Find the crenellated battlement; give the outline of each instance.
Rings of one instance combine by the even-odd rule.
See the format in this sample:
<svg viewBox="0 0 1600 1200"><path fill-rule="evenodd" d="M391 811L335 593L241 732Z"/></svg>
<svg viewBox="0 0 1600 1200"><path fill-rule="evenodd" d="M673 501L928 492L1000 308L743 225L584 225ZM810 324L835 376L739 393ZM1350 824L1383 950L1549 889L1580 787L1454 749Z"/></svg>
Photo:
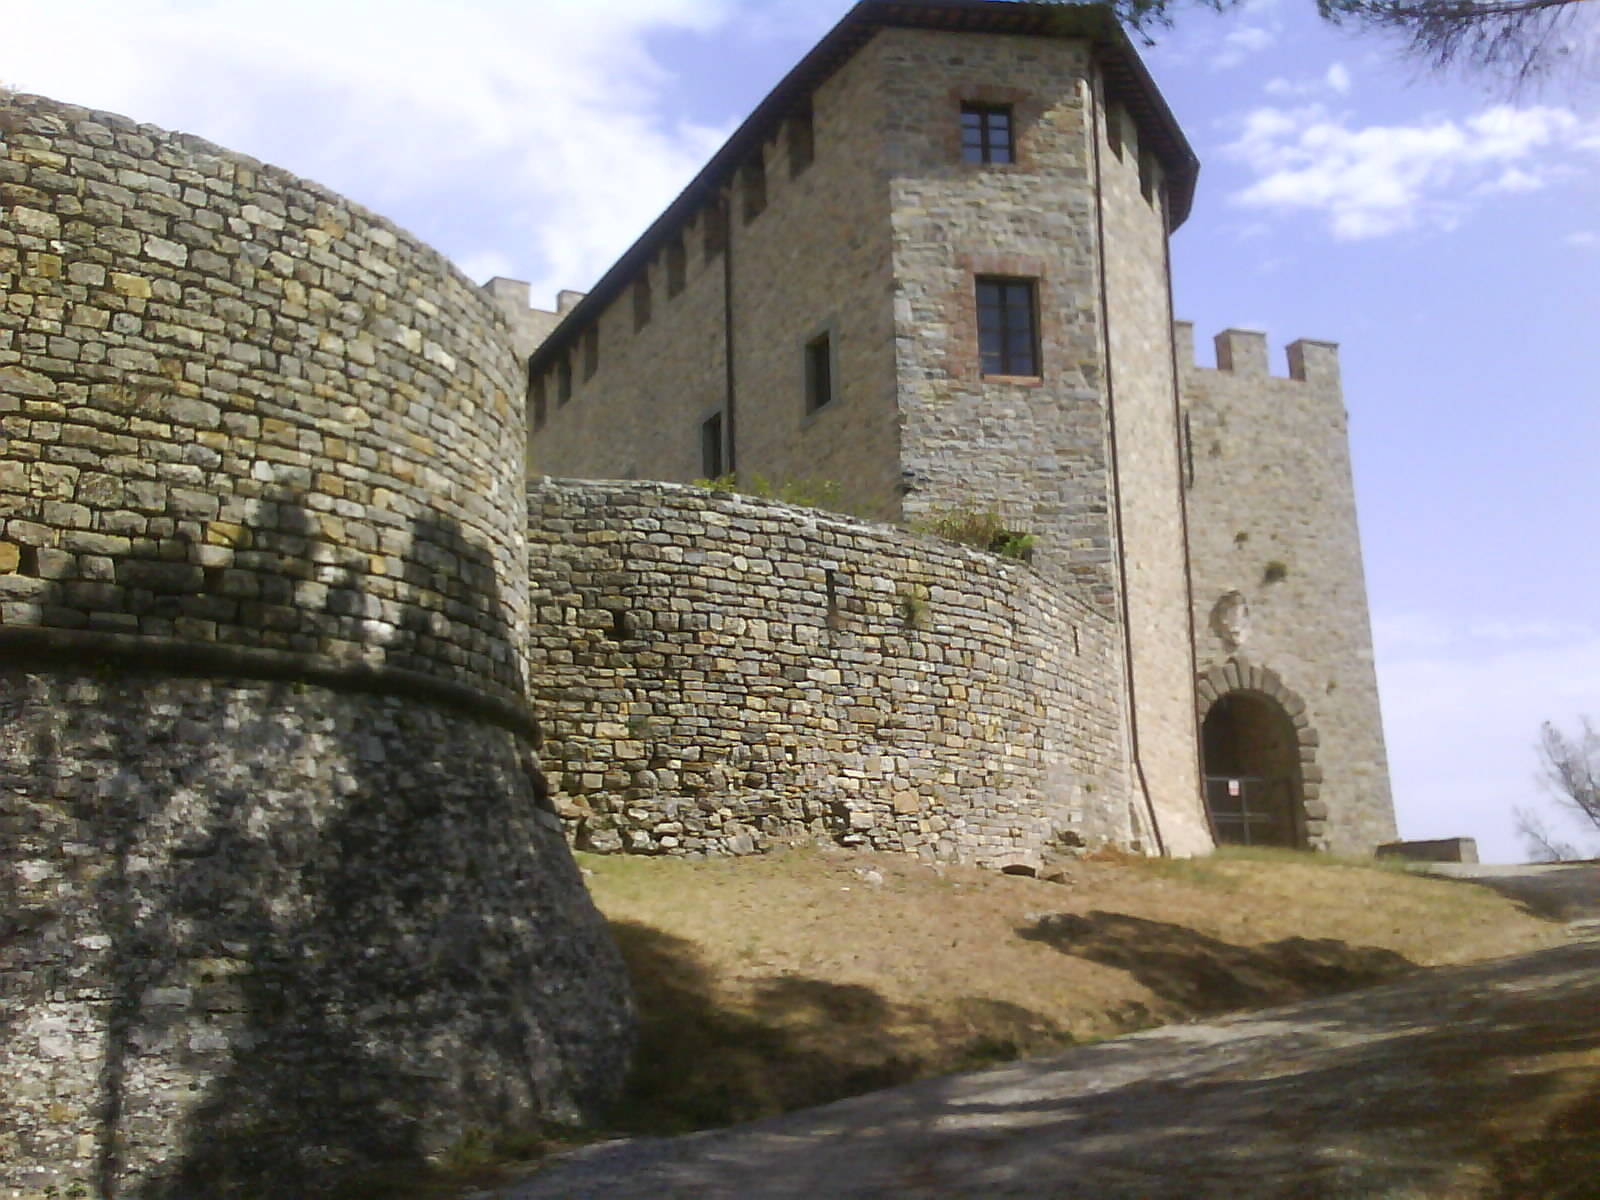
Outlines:
<svg viewBox="0 0 1600 1200"><path fill-rule="evenodd" d="M563 288L559 293L555 310L545 310L532 306L530 284L526 281L496 276L485 283L482 289L510 322L516 351L521 356L527 356L543 342L561 321L588 293Z"/></svg>
<svg viewBox="0 0 1600 1200"><path fill-rule="evenodd" d="M1237 376L1271 376L1266 333L1260 331L1229 328L1214 336L1215 367L1208 367L1197 362L1193 322L1177 321L1174 325L1174 340L1180 370L1228 372ZM1287 379L1338 388L1340 378L1337 342L1302 338L1289 343L1285 348L1288 372Z"/></svg>

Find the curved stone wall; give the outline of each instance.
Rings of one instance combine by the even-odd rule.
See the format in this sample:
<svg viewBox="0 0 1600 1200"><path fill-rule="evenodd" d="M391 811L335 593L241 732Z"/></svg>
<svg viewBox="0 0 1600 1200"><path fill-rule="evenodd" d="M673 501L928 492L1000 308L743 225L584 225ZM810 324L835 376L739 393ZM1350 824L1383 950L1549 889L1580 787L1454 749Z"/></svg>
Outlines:
<svg viewBox="0 0 1600 1200"><path fill-rule="evenodd" d="M0 459L0 624L214 644L422 673L515 698L523 693L517 648L525 612L520 368L495 305L433 250L328 190L190 137L27 97L5 110L0 232L0 416L6 432Z"/></svg>
<svg viewBox="0 0 1600 1200"><path fill-rule="evenodd" d="M531 671L555 800L580 848L654 853L749 853L793 840L817 838L994 865L1036 861L1053 847L1141 842L1129 811L1115 630L1103 613L1022 565L941 541L821 512L668 484L540 480L530 487Z"/></svg>
<svg viewBox="0 0 1600 1200"><path fill-rule="evenodd" d="M200 141L33 97L0 105L0 850L0 1193L11 1195L322 1195L335 1175L370 1163L420 1161L469 1131L589 1115L621 1082L631 1033L625 974L567 850L538 772L524 681L527 583L519 367L494 306L434 252L335 194Z"/></svg>

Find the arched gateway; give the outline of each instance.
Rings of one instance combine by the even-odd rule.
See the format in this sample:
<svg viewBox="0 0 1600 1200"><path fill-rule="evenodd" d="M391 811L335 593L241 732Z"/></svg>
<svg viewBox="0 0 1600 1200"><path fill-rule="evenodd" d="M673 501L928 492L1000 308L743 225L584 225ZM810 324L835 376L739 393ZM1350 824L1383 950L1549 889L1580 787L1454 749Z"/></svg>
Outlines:
<svg viewBox="0 0 1600 1200"><path fill-rule="evenodd" d="M1308 723L1306 706L1273 672L1233 663L1202 675L1199 691L1202 751L1207 814L1216 843L1311 848L1323 847L1323 808L1317 801L1321 774L1314 761L1317 736Z"/></svg>

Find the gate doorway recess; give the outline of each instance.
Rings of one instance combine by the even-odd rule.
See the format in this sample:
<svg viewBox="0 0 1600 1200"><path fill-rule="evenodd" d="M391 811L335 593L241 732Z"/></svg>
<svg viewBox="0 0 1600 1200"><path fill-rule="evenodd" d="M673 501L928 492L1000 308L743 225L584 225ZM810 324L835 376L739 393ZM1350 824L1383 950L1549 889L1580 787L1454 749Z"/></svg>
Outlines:
<svg viewBox="0 0 1600 1200"><path fill-rule="evenodd" d="M1207 713L1201 729L1207 808L1214 838L1220 844L1264 845L1303 848L1307 845L1297 732L1289 715L1277 701L1261 693L1231 692L1218 698Z"/></svg>

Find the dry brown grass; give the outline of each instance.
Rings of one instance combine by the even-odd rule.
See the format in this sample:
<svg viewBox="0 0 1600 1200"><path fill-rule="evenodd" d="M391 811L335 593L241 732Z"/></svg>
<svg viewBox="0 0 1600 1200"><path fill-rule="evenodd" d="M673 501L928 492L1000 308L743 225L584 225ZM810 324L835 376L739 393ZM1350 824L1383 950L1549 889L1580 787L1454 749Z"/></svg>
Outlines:
<svg viewBox="0 0 1600 1200"><path fill-rule="evenodd" d="M1050 1050L1165 1022L1280 1003L1375 982L1415 968L1498 956L1561 942L1561 928L1478 886L1385 868L1284 853L1235 854L1185 862L1108 856L1069 864L1060 883L926 863L896 855L813 850L742 859L691 860L579 855L587 881L629 964L639 1005L642 1038L629 1088L612 1124L615 1132L676 1133L778 1113L926 1076ZM533 1143L503 1155L492 1146L474 1148L492 1178L498 1158L527 1158ZM446 1178L431 1191L414 1175L406 1195L451 1195Z"/></svg>

